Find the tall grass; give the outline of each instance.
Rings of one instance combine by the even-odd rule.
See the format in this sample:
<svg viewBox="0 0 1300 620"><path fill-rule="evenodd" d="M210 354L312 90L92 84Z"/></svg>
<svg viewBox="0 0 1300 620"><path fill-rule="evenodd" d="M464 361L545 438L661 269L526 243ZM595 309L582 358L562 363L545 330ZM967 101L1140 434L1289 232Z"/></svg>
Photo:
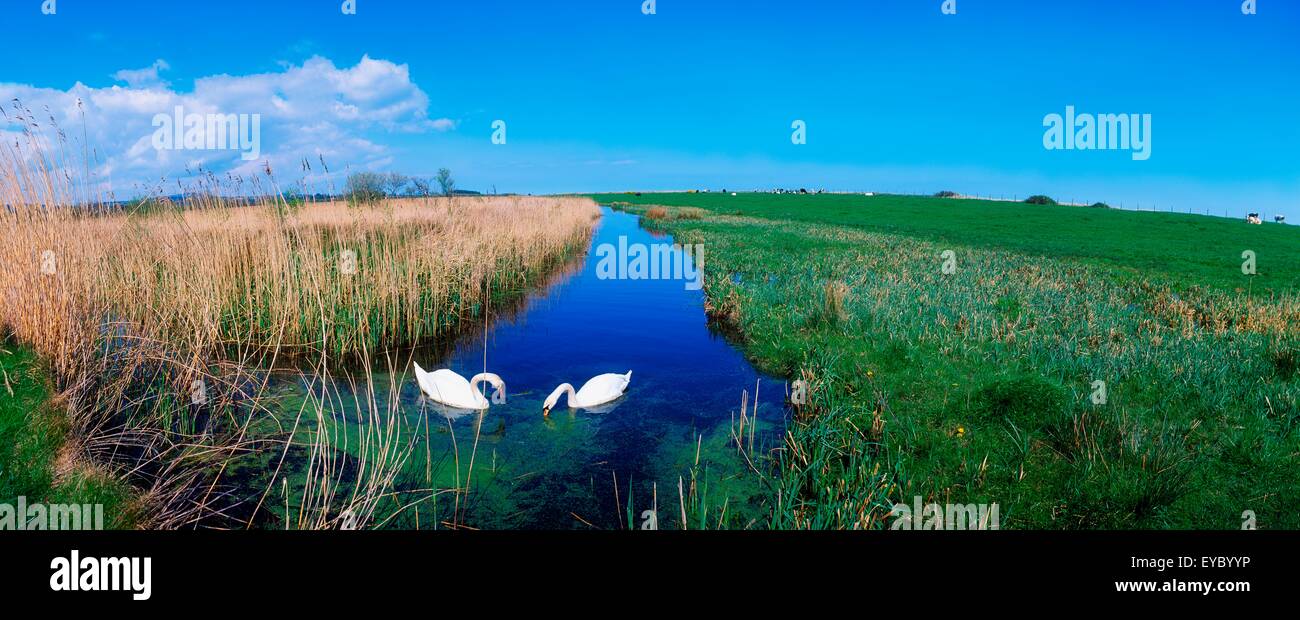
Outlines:
<svg viewBox="0 0 1300 620"><path fill-rule="evenodd" d="M1088 261L1048 258L994 248L937 242L817 221L835 218L834 201L807 200L801 220L715 214L698 222L666 217L651 221L686 243L706 243L710 257L705 306L734 326L751 358L767 371L809 383L809 402L792 419L774 471L773 525L780 527L881 527L892 504L923 496L927 501L1001 503L1004 528L1238 528L1242 511L1253 510L1268 527L1295 528L1300 491L1293 473L1300 464L1300 385L1296 370L1300 298L1293 292L1255 293L1189 285L1178 271L1145 270L1137 280L1129 269ZM958 270L944 274L941 252L955 250ZM1095 381L1106 382L1107 401L1094 404Z"/></svg>
<svg viewBox="0 0 1300 620"><path fill-rule="evenodd" d="M11 333L47 361L72 421L71 454L105 463L139 487L149 511L139 522L152 527L228 526L255 519L271 489L249 498L223 479L231 462L242 455L287 449L302 436L288 428L265 433L270 412L263 397L272 368L303 367L318 395L301 415L316 422L310 448L312 465L300 489L293 523L299 527L336 527L345 513L361 525L373 525L379 499L387 497L409 450L395 411L377 406L372 385L368 403L339 404L335 370L360 361L362 383L372 383L369 358L390 349L451 337L468 322L484 319L489 305L518 296L585 244L599 211L588 199L512 197L391 200L365 206L286 199L270 169L248 178L200 174L179 202L157 193L133 203L115 203L90 172L92 162L76 160L85 149L69 145L57 127L41 132L30 111L14 106L26 139L0 146L0 331ZM323 421L349 409L367 411L362 446L341 446ZM286 493L290 478L271 477ZM345 473L336 459L350 454Z"/></svg>
<svg viewBox="0 0 1300 620"><path fill-rule="evenodd" d="M319 203L284 213L269 205L172 209L141 214L81 215L68 210L21 207L3 216L9 235L0 251L10 266L3 283L15 293L5 297L17 329L35 339L63 338L60 323L75 306L94 305L106 315L131 323L169 341L228 348L264 348L342 356L426 341L481 313L490 295L517 294L542 272L585 243L596 210L584 199L509 198L391 201L378 208L354 208L340 202ZM41 273L41 256L49 250L58 262L53 278ZM18 308L38 309L35 314L18 312Z"/></svg>

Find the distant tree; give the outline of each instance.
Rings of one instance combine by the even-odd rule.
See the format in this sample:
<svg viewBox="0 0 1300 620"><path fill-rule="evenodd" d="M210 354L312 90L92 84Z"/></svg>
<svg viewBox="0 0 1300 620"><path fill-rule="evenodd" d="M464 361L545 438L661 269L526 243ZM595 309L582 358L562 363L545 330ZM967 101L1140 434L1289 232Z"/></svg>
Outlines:
<svg viewBox="0 0 1300 620"><path fill-rule="evenodd" d="M1090 204L1091 208L1096 208L1107 209L1112 208L1107 203L1101 202L1096 202L1091 205Z"/></svg>
<svg viewBox="0 0 1300 620"><path fill-rule="evenodd" d="M424 197L430 196L431 192L431 185L430 180L418 177L412 177L411 180L414 195Z"/></svg>
<svg viewBox="0 0 1300 620"><path fill-rule="evenodd" d="M349 202L356 204L366 204L378 202L384 198L389 182L387 175L373 172L356 172L349 175L346 183L345 194Z"/></svg>
<svg viewBox="0 0 1300 620"><path fill-rule="evenodd" d="M1058 203L1053 199L1044 195L1034 195L1026 199L1024 203L1038 205L1055 205Z"/></svg>
<svg viewBox="0 0 1300 620"><path fill-rule="evenodd" d="M445 168L440 168L435 176L435 180L439 185L444 196L452 196L455 191L455 182L449 169Z"/></svg>
<svg viewBox="0 0 1300 620"><path fill-rule="evenodd" d="M934 196L940 198L954 198L960 196L957 192L946 190L937 192Z"/></svg>
<svg viewBox="0 0 1300 620"><path fill-rule="evenodd" d="M385 193L389 196L396 197L402 195L404 189L410 182L410 178L399 173L394 172L388 174L385 178Z"/></svg>

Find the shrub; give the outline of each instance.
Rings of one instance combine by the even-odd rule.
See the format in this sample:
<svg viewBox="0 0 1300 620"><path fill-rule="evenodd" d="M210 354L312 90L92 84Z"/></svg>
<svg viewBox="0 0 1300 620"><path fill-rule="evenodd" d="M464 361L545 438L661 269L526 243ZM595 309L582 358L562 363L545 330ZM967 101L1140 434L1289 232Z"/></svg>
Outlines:
<svg viewBox="0 0 1300 620"><path fill-rule="evenodd" d="M1096 202L1089 206L1092 208L1108 209L1112 207L1106 203L1102 202Z"/></svg>
<svg viewBox="0 0 1300 620"><path fill-rule="evenodd" d="M355 204L366 204L380 202L385 196L385 190L389 183L389 179L387 175L371 172L357 172L349 175L347 179L345 194L349 202Z"/></svg>
<svg viewBox="0 0 1300 620"><path fill-rule="evenodd" d="M1055 383L1036 376L1025 375L996 379L983 386L976 395L975 406L977 412L990 419L1004 419L1023 429L1037 429L1050 422L1055 422L1065 414L1067 406L1065 390Z"/></svg>
<svg viewBox="0 0 1300 620"><path fill-rule="evenodd" d="M938 198L955 198L960 195L956 192L947 190L937 192L934 196Z"/></svg>
<svg viewBox="0 0 1300 620"><path fill-rule="evenodd" d="M1055 205L1058 203L1053 199L1044 195L1035 195L1026 199L1024 203L1039 205Z"/></svg>

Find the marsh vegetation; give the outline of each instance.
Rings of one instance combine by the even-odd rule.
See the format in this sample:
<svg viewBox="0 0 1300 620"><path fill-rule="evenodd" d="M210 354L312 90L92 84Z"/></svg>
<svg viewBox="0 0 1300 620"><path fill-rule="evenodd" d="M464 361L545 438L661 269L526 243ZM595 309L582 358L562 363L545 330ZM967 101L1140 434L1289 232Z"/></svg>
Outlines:
<svg viewBox="0 0 1300 620"><path fill-rule="evenodd" d="M1254 511L1262 528L1295 529L1300 501L1300 379L1295 361L1300 345L1299 234L1286 226L1253 227L1220 218L914 197L718 195L598 195L597 200L617 202L683 241L707 246L706 290L710 315L738 334L750 359L769 373L809 382L809 402L794 415L784 444L768 462L776 490L769 505L774 528L884 528L892 505L913 501L1000 503L1003 528L1239 528L1244 511ZM1254 276L1243 275L1239 255L1250 247L1269 264ZM947 250L953 251L955 270L942 269ZM673 217L687 207L692 217Z"/></svg>
<svg viewBox="0 0 1300 620"><path fill-rule="evenodd" d="M576 198L418 198L361 204L288 199L269 170L248 179L199 174L179 197L155 195L124 203L112 199L58 134L46 135L31 124L26 141L0 146L0 292L0 329L39 360L47 386L66 415L66 440L58 443L58 461L88 463L135 486L135 524L144 527L246 527L269 500L270 487L254 493L227 478L229 464L246 455L306 451L302 476L270 476L281 500L296 499L281 517L285 527L335 527L345 515L361 528L373 524L377 513L398 511L419 498L392 496L392 480L410 449L409 437L398 432L399 414L374 396L378 389L400 390L397 375L346 408L366 412L360 430L344 436L329 421L343 416L338 386L373 383L372 368L395 365L393 350L448 338L484 319L495 305L519 298L574 254L583 251L598 212L592 201ZM319 396L304 401L291 420L269 410L263 396L273 371L299 372ZM299 434L308 419L315 433Z"/></svg>

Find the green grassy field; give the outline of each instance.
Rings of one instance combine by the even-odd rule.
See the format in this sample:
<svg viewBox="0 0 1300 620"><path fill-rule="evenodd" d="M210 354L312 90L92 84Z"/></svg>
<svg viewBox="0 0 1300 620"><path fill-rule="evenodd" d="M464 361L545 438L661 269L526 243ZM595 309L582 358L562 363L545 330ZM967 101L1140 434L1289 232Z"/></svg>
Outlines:
<svg viewBox="0 0 1300 620"><path fill-rule="evenodd" d="M1178 286L1203 285L1230 289L1241 287L1291 292L1300 288L1300 227L1274 224L1252 225L1243 222L1250 205L1237 206L1241 219L1170 213L1126 211L1055 205L1050 206L994 201L887 195L872 196L831 194L812 196L760 194L682 194L609 194L593 196L601 203L619 202L698 207L719 214L735 214L816 224L827 224L977 247L990 247L1121 268L1123 275L1139 278L1167 275ZM1256 252L1258 274L1253 278L1242 275L1242 251Z"/></svg>
<svg viewBox="0 0 1300 620"><path fill-rule="evenodd" d="M810 402L799 410L772 465L774 527L888 527L895 502L998 503L1002 528L1239 528L1247 510L1255 513L1259 528L1300 528L1300 341L1297 337L1300 303L1293 291L1300 268L1300 231L1276 225L1252 226L1218 218L921 198L688 194L631 196L619 194L596 197L637 213L651 213L646 204L669 205L644 221L684 242L705 244L707 312L738 335L748 356L764 370L811 384ZM1239 256L1246 248L1260 256L1260 276L1242 276ZM945 250L953 250L951 271L942 269ZM1096 402L1099 381L1105 384L1105 402Z"/></svg>
<svg viewBox="0 0 1300 620"><path fill-rule="evenodd" d="M65 471L58 471L60 454L68 439L69 425L65 412L52 401L48 375L32 351L0 339L0 503L15 505L19 496L25 496L28 504L103 504L105 528L130 528L135 522L134 492L128 485L96 468L79 463L64 463Z"/></svg>

